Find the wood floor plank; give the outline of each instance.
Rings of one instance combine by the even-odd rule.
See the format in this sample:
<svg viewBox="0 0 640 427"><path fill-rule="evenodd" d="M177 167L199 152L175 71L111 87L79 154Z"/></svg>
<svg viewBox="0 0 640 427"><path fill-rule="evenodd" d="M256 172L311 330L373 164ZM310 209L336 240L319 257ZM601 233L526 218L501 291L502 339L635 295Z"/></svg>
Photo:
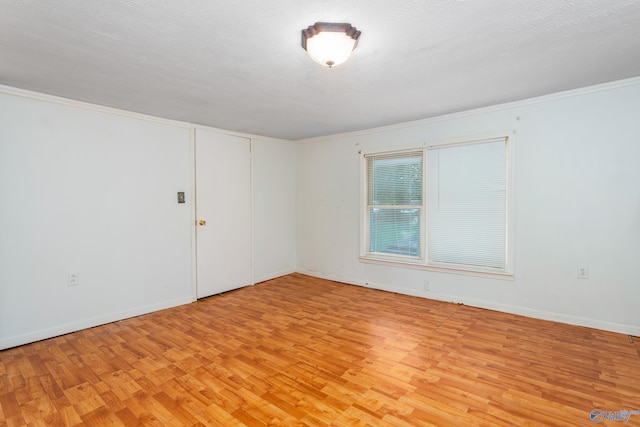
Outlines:
<svg viewBox="0 0 640 427"><path fill-rule="evenodd" d="M607 411L640 409L640 338L341 284L298 274L294 274L186 305L34 343L0 352L0 426L79 426L83 425L166 426L437 426L590 425L589 412L596 407ZM640 415L633 415L625 425L640 425Z"/></svg>

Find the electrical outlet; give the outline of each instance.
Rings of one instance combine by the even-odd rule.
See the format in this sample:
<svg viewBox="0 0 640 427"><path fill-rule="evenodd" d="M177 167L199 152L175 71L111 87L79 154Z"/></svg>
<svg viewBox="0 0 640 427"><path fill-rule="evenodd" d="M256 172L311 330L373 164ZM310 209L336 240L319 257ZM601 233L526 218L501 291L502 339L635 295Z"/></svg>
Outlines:
<svg viewBox="0 0 640 427"><path fill-rule="evenodd" d="M79 274L76 272L71 272L73 273L68 273L68 278L67 282L68 286L77 286L79 283Z"/></svg>
<svg viewBox="0 0 640 427"><path fill-rule="evenodd" d="M425 291L429 291L430 289L430 281L426 280L424 280L424 289Z"/></svg>
<svg viewBox="0 0 640 427"><path fill-rule="evenodd" d="M578 266L577 269L577 277L580 279L588 279L589 275L588 268L587 266Z"/></svg>

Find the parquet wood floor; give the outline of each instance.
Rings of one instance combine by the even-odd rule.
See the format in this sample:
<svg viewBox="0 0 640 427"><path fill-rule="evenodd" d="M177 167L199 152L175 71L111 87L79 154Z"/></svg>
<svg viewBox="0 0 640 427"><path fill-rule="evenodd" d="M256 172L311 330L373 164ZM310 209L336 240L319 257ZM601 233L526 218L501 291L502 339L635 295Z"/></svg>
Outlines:
<svg viewBox="0 0 640 427"><path fill-rule="evenodd" d="M0 426L134 426L401 426L542 425L547 426L592 425L589 415L594 407L609 411L640 408L640 357L636 348L639 338L357 287L294 274L198 302L86 330L0 352ZM640 425L640 414L631 416L629 422L605 421L605 425Z"/></svg>

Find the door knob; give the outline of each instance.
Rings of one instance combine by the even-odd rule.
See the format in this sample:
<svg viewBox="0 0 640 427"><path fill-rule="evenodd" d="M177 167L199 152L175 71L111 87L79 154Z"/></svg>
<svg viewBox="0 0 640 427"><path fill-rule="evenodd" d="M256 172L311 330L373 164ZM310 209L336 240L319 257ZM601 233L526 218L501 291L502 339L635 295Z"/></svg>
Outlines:
<svg viewBox="0 0 640 427"><path fill-rule="evenodd" d="M198 221L198 225L203 226L207 225L206 224L206 220L201 219L201 220Z"/></svg>

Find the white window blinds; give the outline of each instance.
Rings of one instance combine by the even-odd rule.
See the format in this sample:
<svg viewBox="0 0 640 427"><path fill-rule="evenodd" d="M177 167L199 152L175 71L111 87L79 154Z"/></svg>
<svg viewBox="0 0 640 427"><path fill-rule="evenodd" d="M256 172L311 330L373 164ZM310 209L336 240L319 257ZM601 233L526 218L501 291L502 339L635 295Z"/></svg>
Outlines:
<svg viewBox="0 0 640 427"><path fill-rule="evenodd" d="M423 212L423 151L385 154L367 156L367 202L369 233L369 252L374 253L415 257L421 257L421 227Z"/></svg>
<svg viewBox="0 0 640 427"><path fill-rule="evenodd" d="M429 148L427 169L428 187L428 263L446 263L487 268L506 269L506 239L507 219L506 210L507 184L506 161L506 139L499 139L455 146L442 146Z"/></svg>

